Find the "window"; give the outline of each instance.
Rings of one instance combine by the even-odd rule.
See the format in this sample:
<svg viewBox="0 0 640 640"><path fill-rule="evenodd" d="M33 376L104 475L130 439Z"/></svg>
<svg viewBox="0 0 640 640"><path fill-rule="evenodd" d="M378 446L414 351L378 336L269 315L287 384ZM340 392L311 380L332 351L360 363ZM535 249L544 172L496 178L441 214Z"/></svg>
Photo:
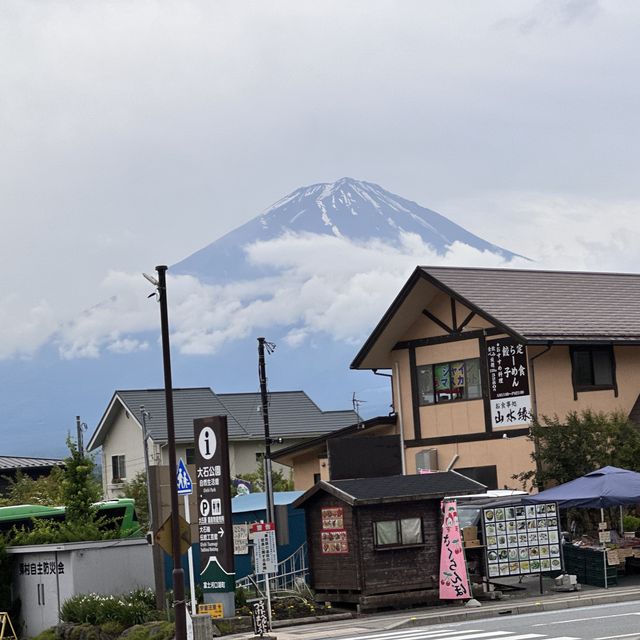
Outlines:
<svg viewBox="0 0 640 640"><path fill-rule="evenodd" d="M390 547L419 545L423 543L422 522L420 518L408 518L404 519L374 522L374 543L376 547Z"/></svg>
<svg viewBox="0 0 640 640"><path fill-rule="evenodd" d="M126 478L125 457L124 455L116 455L111 457L112 463L112 482L117 483L121 482Z"/></svg>
<svg viewBox="0 0 640 640"><path fill-rule="evenodd" d="M417 366L419 405L437 404L457 400L465 400L481 398L482 394L480 376L480 362L478 358L428 365Z"/></svg>
<svg viewBox="0 0 640 640"><path fill-rule="evenodd" d="M571 352L572 368L574 385L576 390L582 390L611 388L615 387L614 376L614 358L612 346L572 347Z"/></svg>
<svg viewBox="0 0 640 640"><path fill-rule="evenodd" d="M191 465L195 464L195 448L191 447L189 447L185 449L186 465Z"/></svg>

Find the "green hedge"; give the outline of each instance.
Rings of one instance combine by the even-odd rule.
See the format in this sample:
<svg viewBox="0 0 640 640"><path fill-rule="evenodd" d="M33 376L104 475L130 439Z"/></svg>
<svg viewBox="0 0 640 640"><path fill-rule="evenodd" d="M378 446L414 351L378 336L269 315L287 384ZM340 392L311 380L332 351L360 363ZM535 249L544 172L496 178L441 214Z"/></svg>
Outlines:
<svg viewBox="0 0 640 640"><path fill-rule="evenodd" d="M102 625L108 623L115 623L125 628L146 622L154 617L155 607L155 597L153 591L140 589L121 596L92 594L77 595L65 601L61 609L61 621L69 623L86 623L94 625Z"/></svg>

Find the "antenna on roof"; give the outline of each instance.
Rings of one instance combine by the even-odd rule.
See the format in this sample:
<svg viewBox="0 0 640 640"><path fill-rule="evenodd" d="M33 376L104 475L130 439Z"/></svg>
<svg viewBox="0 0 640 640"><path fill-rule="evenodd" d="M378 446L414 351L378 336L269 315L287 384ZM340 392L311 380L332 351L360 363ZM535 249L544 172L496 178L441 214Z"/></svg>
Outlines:
<svg viewBox="0 0 640 640"><path fill-rule="evenodd" d="M359 411L360 405L368 401L358 399L356 396L356 392L353 392L352 397L352 403L353 409L357 416L357 420L356 429L362 429L363 427L361 423L361 419Z"/></svg>

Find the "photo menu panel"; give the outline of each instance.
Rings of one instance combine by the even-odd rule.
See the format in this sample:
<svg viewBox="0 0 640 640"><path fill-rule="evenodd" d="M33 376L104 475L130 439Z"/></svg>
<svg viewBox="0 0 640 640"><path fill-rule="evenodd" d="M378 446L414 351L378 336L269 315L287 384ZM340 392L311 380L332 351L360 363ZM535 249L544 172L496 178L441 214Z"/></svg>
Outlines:
<svg viewBox="0 0 640 640"><path fill-rule="evenodd" d="M491 507L483 509L483 526L486 551L487 577L523 575L557 571L562 570L562 559L560 545L560 527L557 504L552 502L529 506L517 506Z"/></svg>

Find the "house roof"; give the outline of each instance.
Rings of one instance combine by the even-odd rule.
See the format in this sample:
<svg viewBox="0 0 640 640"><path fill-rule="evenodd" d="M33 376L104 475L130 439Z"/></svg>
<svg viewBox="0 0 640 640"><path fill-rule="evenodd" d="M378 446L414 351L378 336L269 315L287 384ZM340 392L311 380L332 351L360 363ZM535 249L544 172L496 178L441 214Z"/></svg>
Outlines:
<svg viewBox="0 0 640 640"><path fill-rule="evenodd" d="M319 491L324 491L353 506L434 499L456 494L460 495L486 492L486 486L454 471L444 471L425 474L339 480L331 481L320 481L292 504L296 508L300 507Z"/></svg>
<svg viewBox="0 0 640 640"><path fill-rule="evenodd" d="M394 425L397 423L397 416L394 414L389 416L380 416L352 424L341 429L325 434L316 437L278 450L272 453L272 460L285 464L288 464L284 459L321 447L326 448L326 444L329 439L339 438L353 434L358 434L378 427Z"/></svg>
<svg viewBox="0 0 640 640"><path fill-rule="evenodd" d="M0 456L0 471L11 471L19 469L27 469L44 468L63 465L64 461L60 459L36 458L24 457Z"/></svg>
<svg viewBox="0 0 640 640"><path fill-rule="evenodd" d="M525 344L545 344L551 342L566 344L593 343L640 343L640 274L445 267L422 266L416 269L353 361L351 368L373 368L386 366L375 351L391 349L436 294L443 292L465 305L479 316Z"/></svg>
<svg viewBox="0 0 640 640"><path fill-rule="evenodd" d="M193 422L195 418L226 414L228 421L228 433L231 440L253 440L265 437L259 393L234 394L215 394L209 387L173 389L175 434L177 442L193 443ZM357 421L357 414L352 411L322 411L309 398L304 391L269 392L269 413L270 433L272 437L309 437L337 429ZM138 425L142 429L141 405L150 415L146 422L150 437L157 442L166 442L167 432L164 388L143 390L117 390L114 395L87 446L90 451L102 445L105 437L123 407Z"/></svg>

